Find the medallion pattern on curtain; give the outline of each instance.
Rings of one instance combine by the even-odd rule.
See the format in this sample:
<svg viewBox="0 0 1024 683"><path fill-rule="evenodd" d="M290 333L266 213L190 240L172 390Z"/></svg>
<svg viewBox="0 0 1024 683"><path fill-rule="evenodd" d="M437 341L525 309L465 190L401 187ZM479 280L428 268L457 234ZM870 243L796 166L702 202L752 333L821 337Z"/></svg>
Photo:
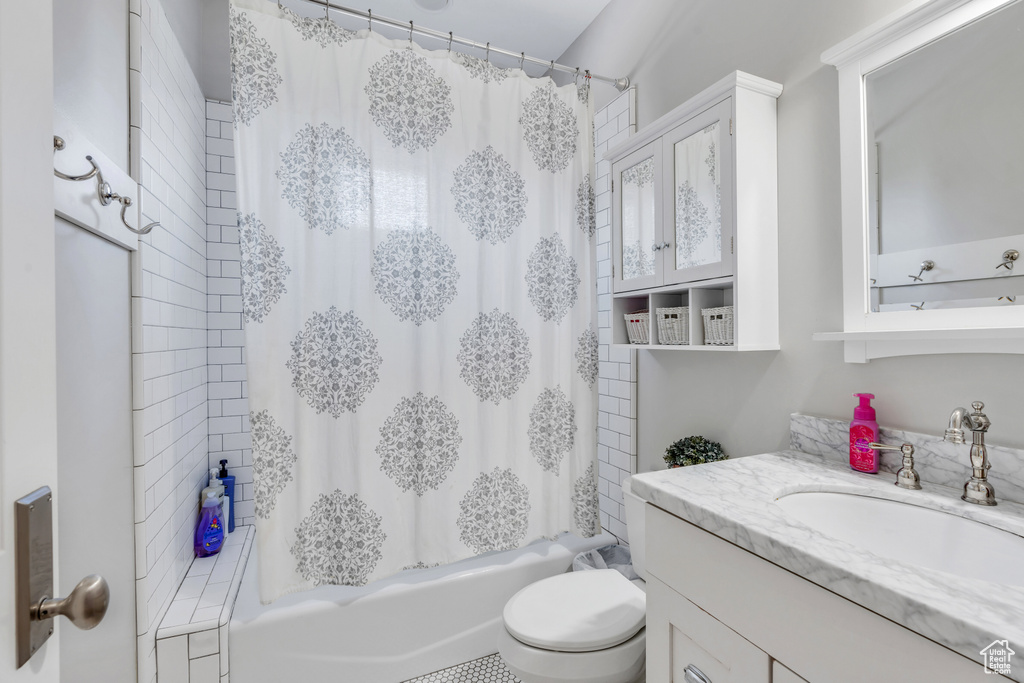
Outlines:
<svg viewBox="0 0 1024 683"><path fill-rule="evenodd" d="M231 10L231 47L242 281L261 600L268 602L286 593L326 584L359 585L407 569L447 563L480 553L510 549L569 530L588 537L600 530L596 481L596 385L598 369L594 259L595 212L591 102L587 82L563 87L466 55L386 39L374 31L350 31L323 17L305 17L265 0L234 0Z"/></svg>

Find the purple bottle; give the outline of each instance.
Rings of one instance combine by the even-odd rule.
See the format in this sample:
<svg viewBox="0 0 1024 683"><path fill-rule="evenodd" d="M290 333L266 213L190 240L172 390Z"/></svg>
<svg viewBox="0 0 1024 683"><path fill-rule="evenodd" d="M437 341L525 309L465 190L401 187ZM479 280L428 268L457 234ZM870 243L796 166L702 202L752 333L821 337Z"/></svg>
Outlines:
<svg viewBox="0 0 1024 683"><path fill-rule="evenodd" d="M223 543L225 534L221 517L221 509L216 493L211 491L203 502L199 520L194 537L194 549L197 557L206 557L218 553Z"/></svg>

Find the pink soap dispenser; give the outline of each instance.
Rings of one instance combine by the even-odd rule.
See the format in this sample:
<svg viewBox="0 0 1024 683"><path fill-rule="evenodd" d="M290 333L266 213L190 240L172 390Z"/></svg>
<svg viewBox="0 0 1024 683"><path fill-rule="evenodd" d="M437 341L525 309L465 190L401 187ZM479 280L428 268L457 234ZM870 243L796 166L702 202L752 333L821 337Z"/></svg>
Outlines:
<svg viewBox="0 0 1024 683"><path fill-rule="evenodd" d="M877 414L869 402L876 396L866 393L853 394L860 399L860 405L854 409L854 420L850 423L849 444L850 464L851 468L857 471L867 473L877 473L879 469L879 456L877 451L869 447L870 443L878 441L878 424L875 419Z"/></svg>

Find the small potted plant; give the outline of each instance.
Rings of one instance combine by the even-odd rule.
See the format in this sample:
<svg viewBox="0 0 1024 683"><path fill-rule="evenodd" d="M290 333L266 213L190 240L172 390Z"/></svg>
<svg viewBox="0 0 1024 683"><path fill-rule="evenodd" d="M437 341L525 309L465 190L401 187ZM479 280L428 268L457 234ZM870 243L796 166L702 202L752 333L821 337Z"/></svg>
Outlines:
<svg viewBox="0 0 1024 683"><path fill-rule="evenodd" d="M695 435L676 441L666 449L664 459L670 468L713 462L729 458L723 451L720 443L708 440L702 436Z"/></svg>

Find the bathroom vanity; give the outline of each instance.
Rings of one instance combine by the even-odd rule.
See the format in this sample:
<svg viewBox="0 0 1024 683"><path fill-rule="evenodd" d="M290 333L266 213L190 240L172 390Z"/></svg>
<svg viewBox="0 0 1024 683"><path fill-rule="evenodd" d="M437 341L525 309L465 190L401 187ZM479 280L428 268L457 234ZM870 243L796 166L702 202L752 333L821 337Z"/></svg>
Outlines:
<svg viewBox="0 0 1024 683"><path fill-rule="evenodd" d="M963 503L957 489L925 483L919 492L893 487L894 474L863 475L819 455L785 451L694 467L638 475L632 479L633 490L647 501L646 531L648 572L647 673L649 683L760 683L885 681L958 682L1024 679L1024 563L1024 506L1001 499L995 508ZM993 665L1002 649L1022 653L1006 677L984 673L987 656Z"/></svg>

